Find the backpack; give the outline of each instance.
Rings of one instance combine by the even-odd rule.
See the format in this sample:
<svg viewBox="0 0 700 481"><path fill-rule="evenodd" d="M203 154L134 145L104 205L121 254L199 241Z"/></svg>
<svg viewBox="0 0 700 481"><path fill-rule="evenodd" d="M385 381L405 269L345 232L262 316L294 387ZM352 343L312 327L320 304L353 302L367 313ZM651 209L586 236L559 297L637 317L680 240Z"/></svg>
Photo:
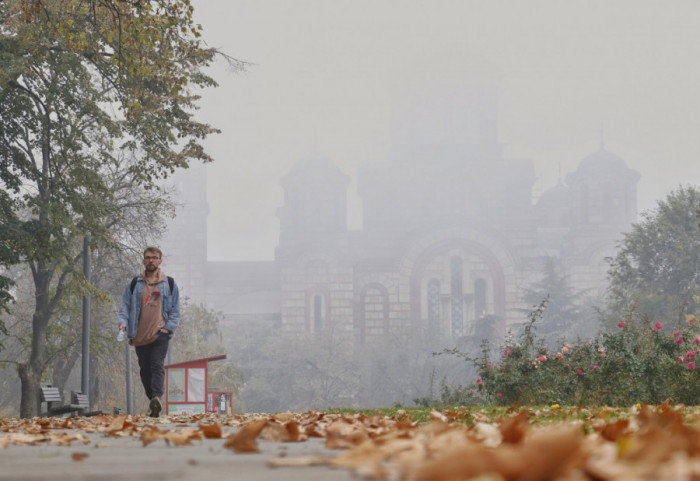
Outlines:
<svg viewBox="0 0 700 481"><path fill-rule="evenodd" d="M171 276L167 276L168 285L169 285L170 291L172 294L174 287L174 280ZM130 286L130 290L131 294L133 294L138 277L139 276L137 276L132 279Z"/></svg>

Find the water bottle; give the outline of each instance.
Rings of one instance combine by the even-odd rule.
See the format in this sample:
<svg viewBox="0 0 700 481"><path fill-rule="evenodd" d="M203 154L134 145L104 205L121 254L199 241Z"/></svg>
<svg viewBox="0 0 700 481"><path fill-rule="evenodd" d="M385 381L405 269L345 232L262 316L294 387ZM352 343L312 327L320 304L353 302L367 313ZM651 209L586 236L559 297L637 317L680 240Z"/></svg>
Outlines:
<svg viewBox="0 0 700 481"><path fill-rule="evenodd" d="M117 339L118 342L123 342L126 336L126 330L124 329L120 329Z"/></svg>

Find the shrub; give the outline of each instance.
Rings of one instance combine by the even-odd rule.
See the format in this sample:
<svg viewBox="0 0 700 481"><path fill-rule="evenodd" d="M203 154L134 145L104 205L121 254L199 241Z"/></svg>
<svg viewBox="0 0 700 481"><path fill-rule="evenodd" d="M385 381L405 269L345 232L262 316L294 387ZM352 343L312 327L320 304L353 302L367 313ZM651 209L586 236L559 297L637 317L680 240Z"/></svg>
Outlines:
<svg viewBox="0 0 700 481"><path fill-rule="evenodd" d="M570 405L629 405L633 403L659 404L669 399L676 403L696 405L700 396L700 358L700 326L693 315L686 315L684 323L659 322L632 313L619 321L613 330L602 332L590 339L561 344L558 350L547 349L544 339L536 337L535 328L545 306L544 302L531 315L517 338L509 334L496 356L486 343L483 347L481 357L475 359L454 351L448 353L461 355L475 364L479 376L466 387L459 386L460 391L475 389L478 398L493 404L508 405L515 403L523 405L549 404ZM444 404L454 404L454 389L445 389L440 401Z"/></svg>

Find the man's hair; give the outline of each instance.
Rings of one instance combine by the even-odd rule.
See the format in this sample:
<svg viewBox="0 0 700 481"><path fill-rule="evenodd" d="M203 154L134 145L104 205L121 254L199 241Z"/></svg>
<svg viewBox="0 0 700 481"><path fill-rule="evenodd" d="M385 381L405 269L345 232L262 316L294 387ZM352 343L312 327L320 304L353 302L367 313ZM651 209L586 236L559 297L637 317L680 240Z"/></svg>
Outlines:
<svg viewBox="0 0 700 481"><path fill-rule="evenodd" d="M160 259L161 257L162 259L162 251L157 247L153 246L150 246L146 247L143 254L144 256L145 257L148 252L155 253L157 253Z"/></svg>

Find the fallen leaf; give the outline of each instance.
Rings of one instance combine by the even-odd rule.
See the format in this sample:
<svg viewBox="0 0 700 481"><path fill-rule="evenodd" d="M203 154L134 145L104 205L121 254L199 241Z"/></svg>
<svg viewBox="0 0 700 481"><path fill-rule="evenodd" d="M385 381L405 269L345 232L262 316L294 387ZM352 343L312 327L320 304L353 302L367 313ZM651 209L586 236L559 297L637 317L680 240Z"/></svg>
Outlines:
<svg viewBox="0 0 700 481"><path fill-rule="evenodd" d="M111 433L117 431L121 431L124 427L126 421L127 415L126 414L120 415L115 416L111 422L107 427L105 432Z"/></svg>
<svg viewBox="0 0 700 481"><path fill-rule="evenodd" d="M168 445L172 443L177 446L187 445L191 445L191 439L193 438L190 433L182 432L169 432L162 436Z"/></svg>
<svg viewBox="0 0 700 481"><path fill-rule="evenodd" d="M429 415L432 420L435 421L441 421L447 423L448 421L448 417L443 414L437 411L433 410L434 411L431 411Z"/></svg>
<svg viewBox="0 0 700 481"><path fill-rule="evenodd" d="M527 429L528 413L524 411L514 416L501 420L499 428L502 438L502 442L515 444L520 442L523 438Z"/></svg>
<svg viewBox="0 0 700 481"><path fill-rule="evenodd" d="M523 481L550 480L582 464L581 437L578 429L567 425L558 426L536 434L517 445L504 444L496 448L489 448L476 444L470 444L446 453L440 453L417 468L411 479L437 481L458 481L489 473L497 473L507 481Z"/></svg>
<svg viewBox="0 0 700 481"><path fill-rule="evenodd" d="M199 428L205 438L211 439L216 438L222 438L222 433L221 428L217 423L209 425L199 424Z"/></svg>
<svg viewBox="0 0 700 481"><path fill-rule="evenodd" d="M271 467L293 467L316 466L329 464L329 458L318 456L305 456L293 458L281 457L269 459L267 462Z"/></svg>
<svg viewBox="0 0 700 481"><path fill-rule="evenodd" d="M86 453L76 452L72 454L72 459L75 461L81 461L87 457L90 456Z"/></svg>
<svg viewBox="0 0 700 481"><path fill-rule="evenodd" d="M289 442L298 442L305 441L309 437L303 433L300 427L300 423L295 421L291 421L285 424L286 429L289 434Z"/></svg>
<svg viewBox="0 0 700 481"><path fill-rule="evenodd" d="M275 442L284 442L289 441L290 437L289 433L285 427L274 421L270 421L264 428L261 433L259 437Z"/></svg>
<svg viewBox="0 0 700 481"><path fill-rule="evenodd" d="M141 433L141 439L144 447L147 446L156 440L163 438L163 434L159 431L148 430Z"/></svg>
<svg viewBox="0 0 700 481"><path fill-rule="evenodd" d="M252 453L259 452L257 446L256 439L262 430L268 423L268 419L259 419L243 426L243 427L239 432L234 435L230 436L228 440L224 443L224 447L232 450L237 453Z"/></svg>

